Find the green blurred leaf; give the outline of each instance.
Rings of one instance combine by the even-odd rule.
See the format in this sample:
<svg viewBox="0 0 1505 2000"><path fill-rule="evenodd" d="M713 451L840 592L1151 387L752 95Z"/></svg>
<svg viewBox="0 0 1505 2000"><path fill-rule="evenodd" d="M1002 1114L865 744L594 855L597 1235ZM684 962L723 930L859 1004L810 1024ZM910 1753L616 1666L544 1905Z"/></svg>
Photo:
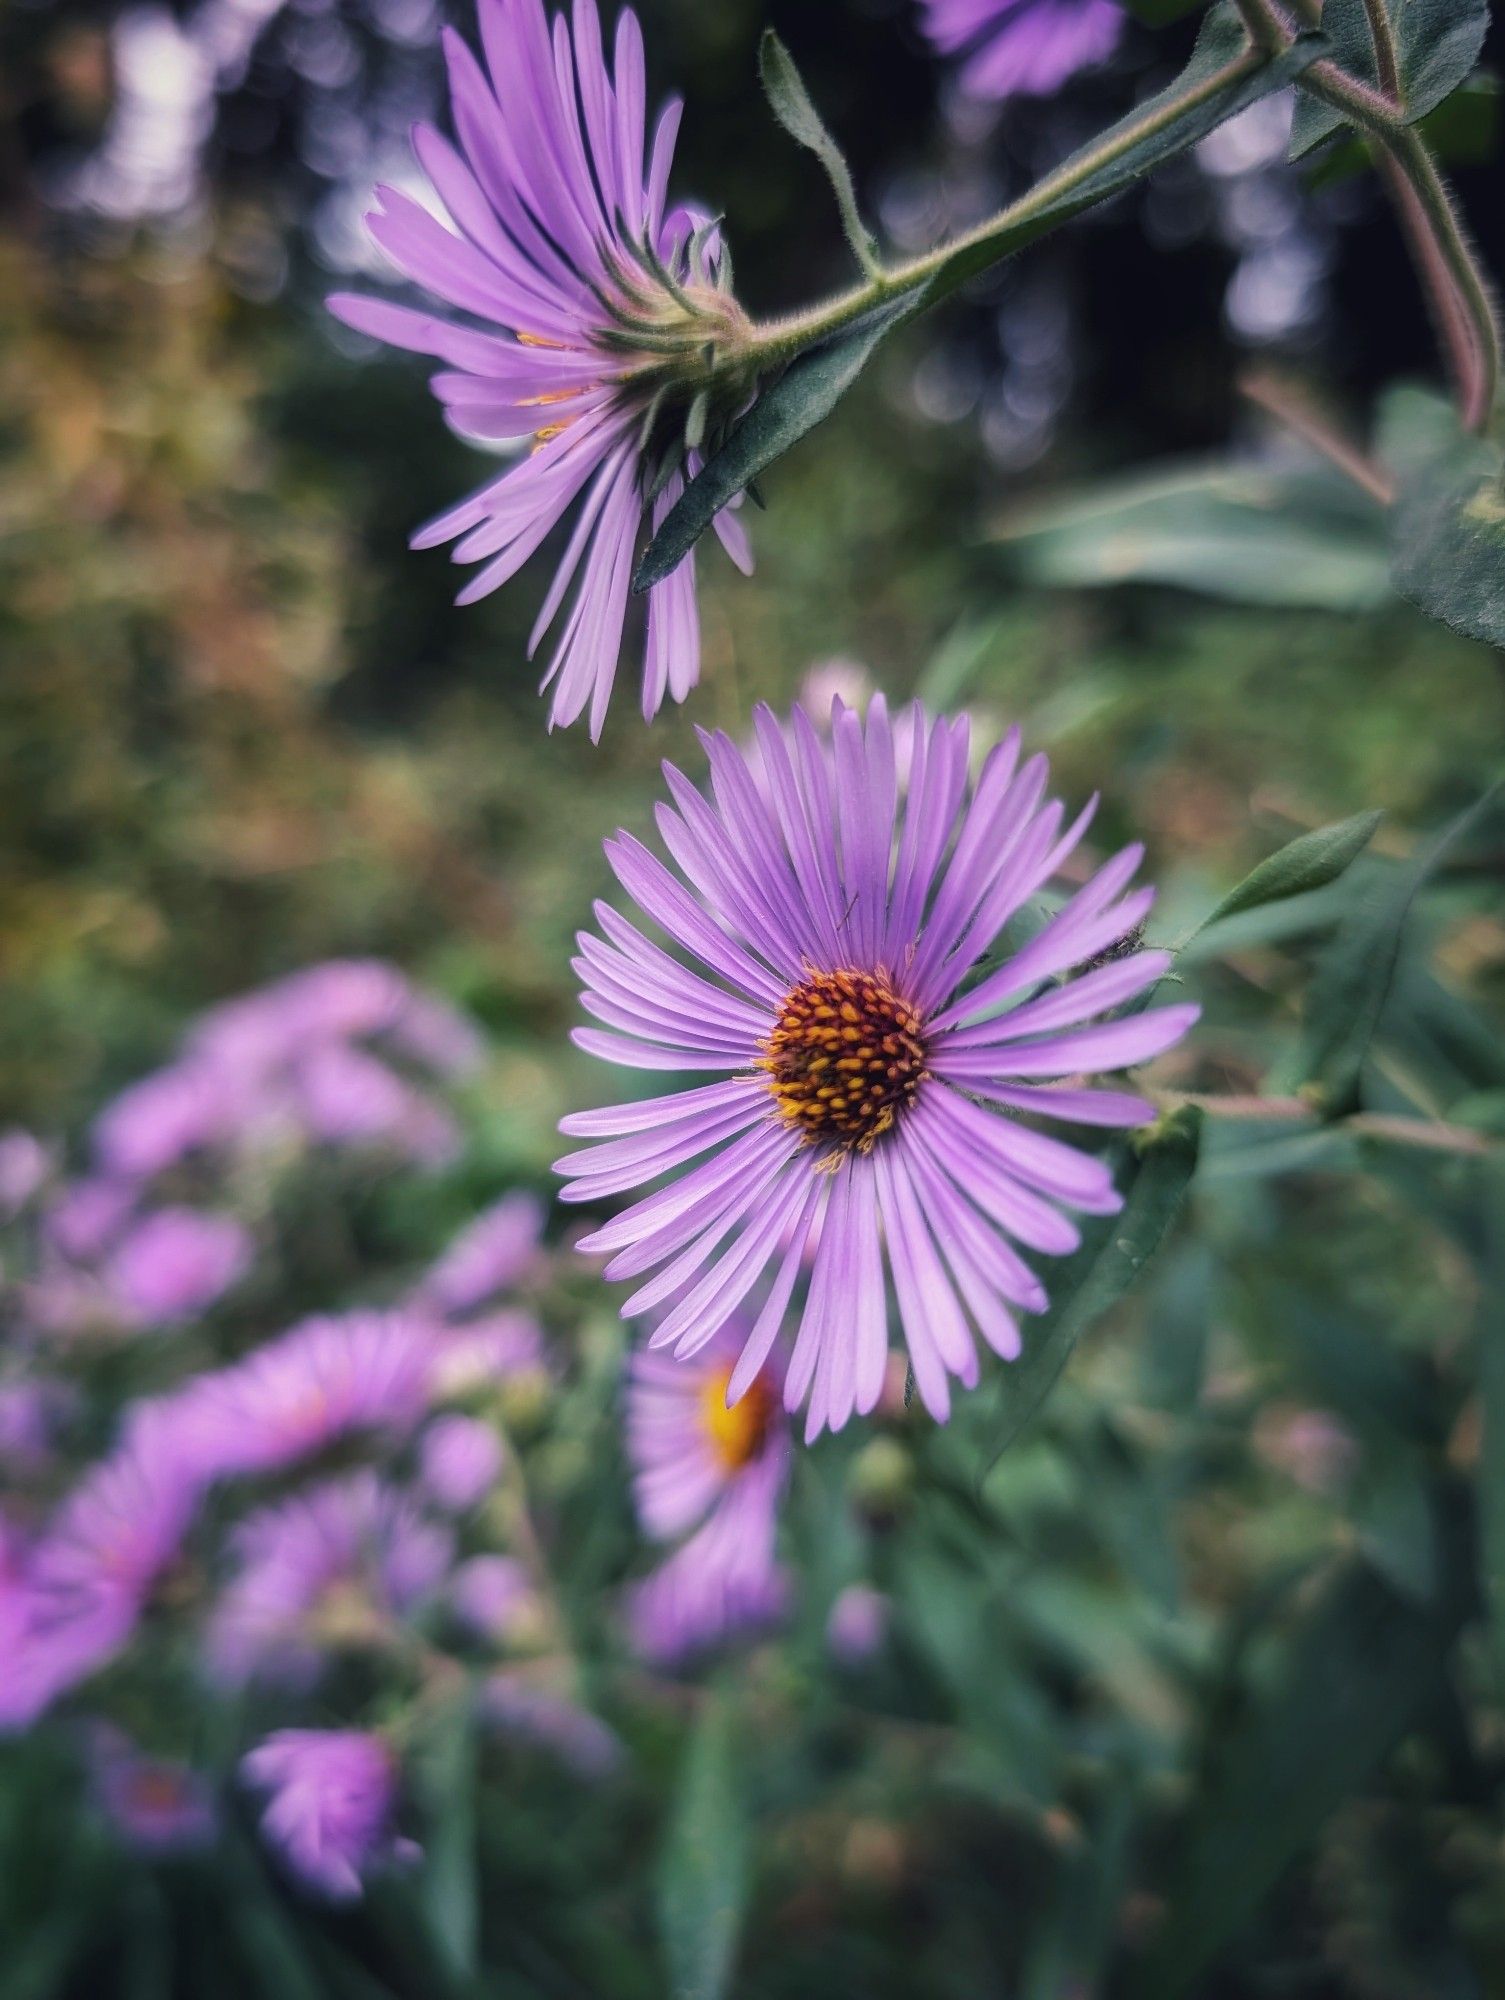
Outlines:
<svg viewBox="0 0 1505 2000"><path fill-rule="evenodd" d="M1099 486L1066 501L1006 522L995 534L1026 578L1049 587L1112 587L1134 583L1170 586L1233 602L1302 606L1343 612L1373 608L1391 599L1383 512L1344 480L1324 469L1275 470L1214 464L1172 468Z"/></svg>
<svg viewBox="0 0 1505 2000"><path fill-rule="evenodd" d="M1481 1163L1479 1178L1482 1230L1482 1254L1478 1332L1478 1370L1484 1422L1476 1472L1481 1576L1497 1673L1505 1678L1505 1344L1500 1325L1500 1300L1505 1297L1505 1164L1497 1158Z"/></svg>
<svg viewBox="0 0 1505 2000"><path fill-rule="evenodd" d="M690 1738L661 1858L659 1881L659 1917L673 2000L718 2000L728 1989L747 1890L748 1832L741 1780L734 1749L735 1715L728 1698L714 1691L705 1701Z"/></svg>
<svg viewBox="0 0 1505 2000"><path fill-rule="evenodd" d="M1083 1218L1081 1246L1069 1257L1054 1264L1050 1275L1051 1303L1044 1314L1024 1322L1024 1344L1020 1358L999 1371L990 1450L993 1460L1002 1454L1035 1415L1059 1377L1081 1332L1125 1294L1164 1238L1196 1171L1202 1114L1194 1107L1183 1107L1153 1128L1138 1150L1125 1149L1125 1162L1116 1179L1125 1204L1117 1215Z"/></svg>
<svg viewBox="0 0 1505 2000"><path fill-rule="evenodd" d="M1384 814L1376 809L1297 837L1258 865L1243 881L1225 896L1199 928L1203 931L1222 919L1265 905L1322 888L1338 879L1367 846Z"/></svg>
<svg viewBox="0 0 1505 2000"><path fill-rule="evenodd" d="M1050 177L1061 191L1029 203L1007 228L960 246L916 287L884 301L836 337L799 355L781 376L760 392L750 411L680 496L637 566L632 587L639 595L670 574L709 526L716 513L772 463L825 418L858 377L884 337L977 274L1186 150L1239 111L1290 82L1329 46L1321 34L1303 33L1281 55L1261 61L1250 50L1236 11L1229 5L1217 5L1204 20L1191 60L1177 81L1072 157ZM1115 141L1124 143L1117 158L1075 175ZM804 113L791 109L798 124Z"/></svg>
<svg viewBox="0 0 1505 2000"><path fill-rule="evenodd" d="M1451 1601L1424 1610L1400 1597L1365 1564L1352 1560L1334 1575L1320 1600L1288 1642L1272 1686L1241 1708L1210 1744L1209 1770L1189 1812L1164 1892L1165 1922L1129 1985L1131 2000L1171 2000L1193 1988L1214 1957L1245 1927L1289 1863L1309 1845L1331 1813L1363 1783L1441 1681L1461 1610Z"/></svg>
<svg viewBox="0 0 1505 2000"><path fill-rule="evenodd" d="M1499 455L1482 446L1466 454L1462 463L1451 462L1433 468L1402 488L1392 515L1392 575L1396 588L1421 610L1466 636L1505 650L1505 467Z"/></svg>
<svg viewBox="0 0 1505 2000"><path fill-rule="evenodd" d="M480 1893L476 1831L476 1770L478 1747L473 1708L469 1700L458 1701L436 1720L417 1762L416 1780L425 1804L427 1829L418 1893L430 1926L452 1971L468 1979L479 1969Z"/></svg>
<svg viewBox="0 0 1505 2000"><path fill-rule="evenodd" d="M861 219L850 169L844 157L821 118L788 51L778 34L766 28L759 47L760 77L774 115L787 134L817 157L832 184L847 238L862 269L871 277L880 269L877 244Z"/></svg>
<svg viewBox="0 0 1505 2000"><path fill-rule="evenodd" d="M1412 124L1434 110L1468 78L1477 63L1489 24L1489 0L1385 0L1392 25L1400 74L1402 108ZM1334 44L1334 60L1344 69L1374 87L1379 85L1378 69L1364 0L1326 0L1322 14L1322 28ZM1304 94L1297 100L1289 156L1296 160L1344 126L1343 116L1325 103Z"/></svg>
<svg viewBox="0 0 1505 2000"><path fill-rule="evenodd" d="M1447 850L1485 811L1505 781L1501 778L1403 866L1380 870L1320 961L1308 996L1302 1069L1304 1081L1319 1088L1324 1110L1342 1115L1356 1105L1362 1068L1394 979L1405 927L1414 899Z"/></svg>

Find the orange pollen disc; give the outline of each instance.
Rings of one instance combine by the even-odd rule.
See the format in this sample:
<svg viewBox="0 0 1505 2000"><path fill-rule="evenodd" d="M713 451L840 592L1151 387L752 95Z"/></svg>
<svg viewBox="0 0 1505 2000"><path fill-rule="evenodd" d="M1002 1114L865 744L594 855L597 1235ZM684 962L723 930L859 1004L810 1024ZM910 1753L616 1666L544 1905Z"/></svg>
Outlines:
<svg viewBox="0 0 1505 2000"><path fill-rule="evenodd" d="M782 1117L812 1141L866 1153L892 1127L927 1075L927 1053L918 1012L894 990L885 974L845 969L814 974L788 994L760 1061Z"/></svg>
<svg viewBox="0 0 1505 2000"><path fill-rule="evenodd" d="M726 1392L731 1373L730 1366L715 1371L708 1377L701 1392L701 1413L706 1435L718 1462L729 1474L740 1470L753 1460L763 1447L776 1408L774 1392L763 1378L755 1379L736 1406L726 1407Z"/></svg>

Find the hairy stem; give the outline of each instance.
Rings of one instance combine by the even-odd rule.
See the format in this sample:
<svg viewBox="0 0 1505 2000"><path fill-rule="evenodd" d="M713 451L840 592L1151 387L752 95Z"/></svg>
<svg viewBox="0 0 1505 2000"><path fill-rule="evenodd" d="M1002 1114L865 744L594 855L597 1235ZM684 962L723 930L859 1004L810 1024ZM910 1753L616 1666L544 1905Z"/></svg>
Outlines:
<svg viewBox="0 0 1505 2000"><path fill-rule="evenodd" d="M1388 507L1395 499L1395 486L1389 475L1349 441L1336 431L1302 393L1267 372L1257 371L1242 376L1237 384L1241 394L1306 442L1382 506Z"/></svg>

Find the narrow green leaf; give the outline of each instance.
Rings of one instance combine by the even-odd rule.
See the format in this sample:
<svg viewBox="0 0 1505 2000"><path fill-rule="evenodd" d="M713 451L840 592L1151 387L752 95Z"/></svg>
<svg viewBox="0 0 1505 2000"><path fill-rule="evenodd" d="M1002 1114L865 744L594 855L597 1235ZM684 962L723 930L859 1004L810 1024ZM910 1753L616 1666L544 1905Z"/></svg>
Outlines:
<svg viewBox="0 0 1505 2000"><path fill-rule="evenodd" d="M1452 460L1403 487L1392 515L1392 577L1397 589L1421 610L1461 634L1505 650L1505 465L1481 447L1468 455L1463 466Z"/></svg>
<svg viewBox="0 0 1505 2000"><path fill-rule="evenodd" d="M747 1888L747 1824L734 1743L735 1714L724 1696L714 1693L707 1699L690 1739L660 1862L659 1917L673 2000L720 2000L730 1980Z"/></svg>
<svg viewBox="0 0 1505 2000"><path fill-rule="evenodd" d="M761 80L775 117L787 133L818 158L833 188L847 238L862 269L871 278L881 271L877 244L861 219L850 169L837 144L823 122L785 45L772 29L765 29L760 45L759 59Z"/></svg>
<svg viewBox="0 0 1505 2000"><path fill-rule="evenodd" d="M1404 932L1414 898L1448 849L1485 811L1505 781L1501 778L1403 866L1382 871L1340 929L1318 967L1308 996L1302 1070L1305 1082L1319 1087L1324 1108L1335 1116L1355 1107L1362 1068L1394 980Z"/></svg>
<svg viewBox="0 0 1505 2000"><path fill-rule="evenodd" d="M631 587L639 595L671 574L718 513L766 467L824 419L854 382L887 332L917 308L911 294L883 305L832 342L804 353L761 395L721 450L715 454L675 503L638 565Z"/></svg>
<svg viewBox="0 0 1505 2000"><path fill-rule="evenodd" d="M1489 22L1489 0L1386 0L1400 73L1402 109L1412 124L1431 113L1469 77L1479 59ZM1380 79L1364 0L1326 0L1322 15L1322 29L1332 40L1334 59L1341 68L1376 88ZM1340 113L1319 100L1304 95L1297 101L1289 155L1296 160L1341 128L1345 122Z"/></svg>
<svg viewBox="0 0 1505 2000"><path fill-rule="evenodd" d="M1023 1351L1020 1358L999 1372L991 1447L994 1460L1003 1453L1038 1411L1060 1375L1082 1331L1125 1294L1163 1240L1196 1172L1202 1114L1194 1107L1184 1107L1163 1120L1135 1150L1126 1146L1117 1182L1125 1204L1117 1215L1083 1219L1081 1247L1053 1267L1050 1275L1051 1303L1045 1313L1025 1323Z"/></svg>
<svg viewBox="0 0 1505 2000"><path fill-rule="evenodd" d="M885 301L830 341L805 351L758 397L744 419L676 501L636 569L632 588L639 595L671 574L721 509L764 469L825 418L855 381L884 337L982 271L1189 148L1247 106L1289 83L1329 48L1322 34L1304 32L1279 56L1263 61L1250 49L1234 8L1219 4L1205 20L1189 65L1177 82L1073 156L1042 183L1038 200L1027 198L1009 224L957 249L910 289Z"/></svg>
<svg viewBox="0 0 1505 2000"><path fill-rule="evenodd" d="M1376 809L1297 837L1258 865L1218 905L1198 929L1204 930L1224 918L1327 886L1340 877L1367 846L1384 814Z"/></svg>
<svg viewBox="0 0 1505 2000"><path fill-rule="evenodd" d="M1476 1474L1481 1576L1497 1673L1505 1680L1505 1343L1499 1324L1499 1302L1505 1295L1505 1165L1497 1157L1481 1164L1480 1183L1482 1238L1478 1369L1484 1421Z"/></svg>
<svg viewBox="0 0 1505 2000"><path fill-rule="evenodd" d="M417 1762L417 1779L427 1811L428 1828L418 1892L431 1929L452 1972L471 1978L478 1968L480 1912L476 1826L476 1762L478 1750L472 1705L467 1701L459 1701L433 1725Z"/></svg>
<svg viewBox="0 0 1505 2000"><path fill-rule="evenodd" d="M1290 1640L1272 1687L1238 1710L1238 1727L1224 1728L1212 1745L1208 1772L1185 1824L1164 1894L1165 1922L1128 1988L1131 2000L1171 2000L1195 1988L1211 1961L1246 1925L1288 1865L1311 1843L1331 1813L1364 1782L1441 1680L1461 1609L1455 1600L1423 1608L1402 1599L1361 1562L1353 1561L1336 1574L1322 1598Z"/></svg>

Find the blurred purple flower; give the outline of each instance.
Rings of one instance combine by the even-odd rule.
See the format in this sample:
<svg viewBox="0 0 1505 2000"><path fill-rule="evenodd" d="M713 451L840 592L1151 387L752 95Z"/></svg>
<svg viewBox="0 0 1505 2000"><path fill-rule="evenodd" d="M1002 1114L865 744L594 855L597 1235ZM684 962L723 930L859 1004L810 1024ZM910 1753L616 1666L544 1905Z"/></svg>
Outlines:
<svg viewBox="0 0 1505 2000"><path fill-rule="evenodd" d="M91 1731L89 1743L90 1775L95 1802L119 1835L136 1851L151 1856L166 1856L201 1850L214 1840L217 1822L209 1787L201 1775L180 1761L147 1756L120 1732L104 1724Z"/></svg>
<svg viewBox="0 0 1505 2000"><path fill-rule="evenodd" d="M150 1179L224 1137L229 1118L224 1077L205 1064L185 1064L157 1070L122 1092L97 1119L93 1131L94 1156L102 1175L125 1181Z"/></svg>
<svg viewBox="0 0 1505 2000"><path fill-rule="evenodd" d="M33 1134L19 1126L0 1131L0 1221L8 1220L25 1208L45 1183L52 1169L53 1161L50 1150Z"/></svg>
<svg viewBox="0 0 1505 2000"><path fill-rule="evenodd" d="M865 1584L854 1584L842 1589L833 1604L827 1620L826 1641L832 1656L843 1665L851 1667L863 1664L879 1650L887 1633L891 1616L891 1601L882 1593Z"/></svg>
<svg viewBox="0 0 1505 2000"><path fill-rule="evenodd" d="M337 1042L312 1049L292 1066L293 1089L301 1123L313 1141L337 1147L380 1146L425 1165L441 1165L455 1156L460 1144L457 1126L447 1114L366 1049Z"/></svg>
<svg viewBox="0 0 1505 2000"><path fill-rule="evenodd" d="M328 1652L389 1638L393 1622L410 1615L437 1592L453 1562L453 1540L448 1530L424 1518L410 1500L365 1468L345 1478L328 1481L247 1517L234 1535L234 1570L211 1615L204 1654L212 1676L224 1686L239 1686L254 1678L289 1686L311 1686Z"/></svg>
<svg viewBox="0 0 1505 2000"><path fill-rule="evenodd" d="M543 1221L542 1204L530 1194L515 1191L490 1205L451 1242L417 1287L413 1302L448 1318L470 1314L524 1277L537 1256Z"/></svg>
<svg viewBox="0 0 1505 2000"><path fill-rule="evenodd" d="M628 1626L634 1649L646 1660L672 1666L726 1641L748 1635L779 1620L788 1606L789 1583L775 1556L777 1508L781 1477L766 1463L757 1475L728 1490L699 1529L629 1593Z"/></svg>
<svg viewBox="0 0 1505 2000"><path fill-rule="evenodd" d="M1006 1360L1021 1350L1016 1312L1044 1309L1046 1288L1015 1247L1063 1256L1081 1241L1068 1211L1108 1215L1122 1206L1105 1159L1022 1124L1018 1111L1075 1125L1138 1126L1155 1115L1143 1097L1079 1086L1074 1078L1144 1063L1179 1040L1199 1013L1191 1004L1117 1013L1164 977L1170 954L1140 950L1076 971L1135 931L1153 903L1152 889L1128 890L1143 850L1130 845L1096 870L1022 948L990 962L1010 919L1057 874L1086 831L1096 800L1065 829L1043 755L1020 762L1019 731L1011 730L970 783L968 718L914 725L915 769L906 803L898 802L893 731L881 697L861 716L837 704L828 742L799 707L785 726L764 706L755 717L770 793L761 797L735 744L709 735L710 796L672 769L657 822L679 875L626 833L606 845L622 885L680 952L677 957L603 903L596 906L603 936L582 935L583 1006L604 1026L576 1030L579 1045L609 1062L656 1072L711 1073L718 1081L567 1117L561 1129L590 1142L558 1162L568 1200L598 1203L649 1187L580 1247L611 1256L607 1276L643 1280L621 1308L627 1317L669 1307L650 1339L688 1360L731 1319L760 1282L768 1287L728 1385L733 1400L751 1390L782 1327L810 1245L815 1248L783 1391L789 1409L807 1403L806 1440L875 1407L886 1377L891 1289L922 1400L938 1422L950 1413L949 1377L973 1387L980 1376L976 1337Z"/></svg>
<svg viewBox="0 0 1505 2000"><path fill-rule="evenodd" d="M998 102L1019 95L1050 95L1078 71L1105 60L1117 46L1126 20L1119 0L920 0L926 34L939 53L964 56L960 86L970 97Z"/></svg>
<svg viewBox="0 0 1505 2000"><path fill-rule="evenodd" d="M64 1186L46 1209L43 1219L43 1235L50 1248L73 1263L90 1264L102 1256L124 1228L135 1206L136 1190L129 1182L95 1176L78 1179Z"/></svg>
<svg viewBox="0 0 1505 2000"><path fill-rule="evenodd" d="M532 1680L524 1668L495 1672L486 1682L480 1696L481 1718L505 1732L540 1745L554 1753L577 1777L596 1782L611 1775L621 1765L623 1753L620 1739L604 1722L566 1697Z"/></svg>
<svg viewBox="0 0 1505 2000"><path fill-rule="evenodd" d="M438 1507L453 1513L464 1513L479 1504L495 1487L504 1463L503 1448L495 1430L481 1419L456 1414L440 1417L425 1430L420 1442L420 1480L427 1495Z"/></svg>
<svg viewBox="0 0 1505 2000"><path fill-rule="evenodd" d="M104 1275L123 1316L132 1324L148 1327L164 1325L197 1315L237 1283L250 1267L255 1248L250 1234L235 1220L186 1207L168 1207L152 1212L136 1223L115 1251Z"/></svg>
<svg viewBox="0 0 1505 2000"><path fill-rule="evenodd" d="M740 340L746 322L720 279L719 237L680 210L665 216L665 197L681 106L673 100L660 117L646 164L644 57L638 21L629 9L618 15L614 62L608 66L594 0L576 0L572 27L561 15L551 29L540 0L481 0L479 18L489 77L457 36L446 38L458 149L427 125L415 129L416 155L454 229L402 192L383 186L367 223L375 240L408 277L488 330L367 298L339 294L328 302L340 319L378 339L446 362L430 382L455 430L480 439L535 440L531 453L414 536L418 548L456 540L455 560L484 562L458 599L468 604L509 580L578 500L576 526L532 634L530 652L553 622L578 571L581 583L542 683L554 687L549 726L572 724L588 706L592 738L602 729L621 649L632 565L645 513L660 523L684 484L678 468L651 502L649 492L677 421L685 431L701 349ZM649 593L642 712L651 718L667 694L681 701L699 677L699 627L692 557ZM744 531L728 509L716 518L717 533L736 563L750 565Z"/></svg>
<svg viewBox="0 0 1505 2000"><path fill-rule="evenodd" d="M0 1483L8 1477L33 1477L53 1462L55 1434L76 1407L77 1395L70 1385L54 1379L33 1377L0 1383Z"/></svg>
<svg viewBox="0 0 1505 2000"><path fill-rule="evenodd" d="M283 1469L313 1455L353 1431L371 1429L402 1433L417 1425L427 1405L436 1347L435 1329L416 1317L400 1313L359 1311L307 1320L228 1367L196 1378L177 1394L143 1409L167 1414L174 1455L205 1480Z"/></svg>
<svg viewBox="0 0 1505 2000"><path fill-rule="evenodd" d="M537 1624L538 1600L527 1566L514 1557L493 1554L475 1556L458 1566L450 1583L449 1599L456 1616L477 1637L492 1643L504 1643Z"/></svg>
<svg viewBox="0 0 1505 2000"><path fill-rule="evenodd" d="M270 1795L261 1820L263 1834L307 1888L334 1903L352 1902L361 1896L364 1876L377 1868L416 1861L420 1850L394 1832L399 1771L393 1751L379 1736L355 1731L289 1730L275 1733L242 1760L242 1777L250 1787Z"/></svg>
<svg viewBox="0 0 1505 2000"><path fill-rule="evenodd" d="M435 1355L435 1392L441 1398L459 1397L518 1377L543 1375L547 1369L547 1356L541 1327L531 1315L516 1310L501 1310L443 1331Z"/></svg>

